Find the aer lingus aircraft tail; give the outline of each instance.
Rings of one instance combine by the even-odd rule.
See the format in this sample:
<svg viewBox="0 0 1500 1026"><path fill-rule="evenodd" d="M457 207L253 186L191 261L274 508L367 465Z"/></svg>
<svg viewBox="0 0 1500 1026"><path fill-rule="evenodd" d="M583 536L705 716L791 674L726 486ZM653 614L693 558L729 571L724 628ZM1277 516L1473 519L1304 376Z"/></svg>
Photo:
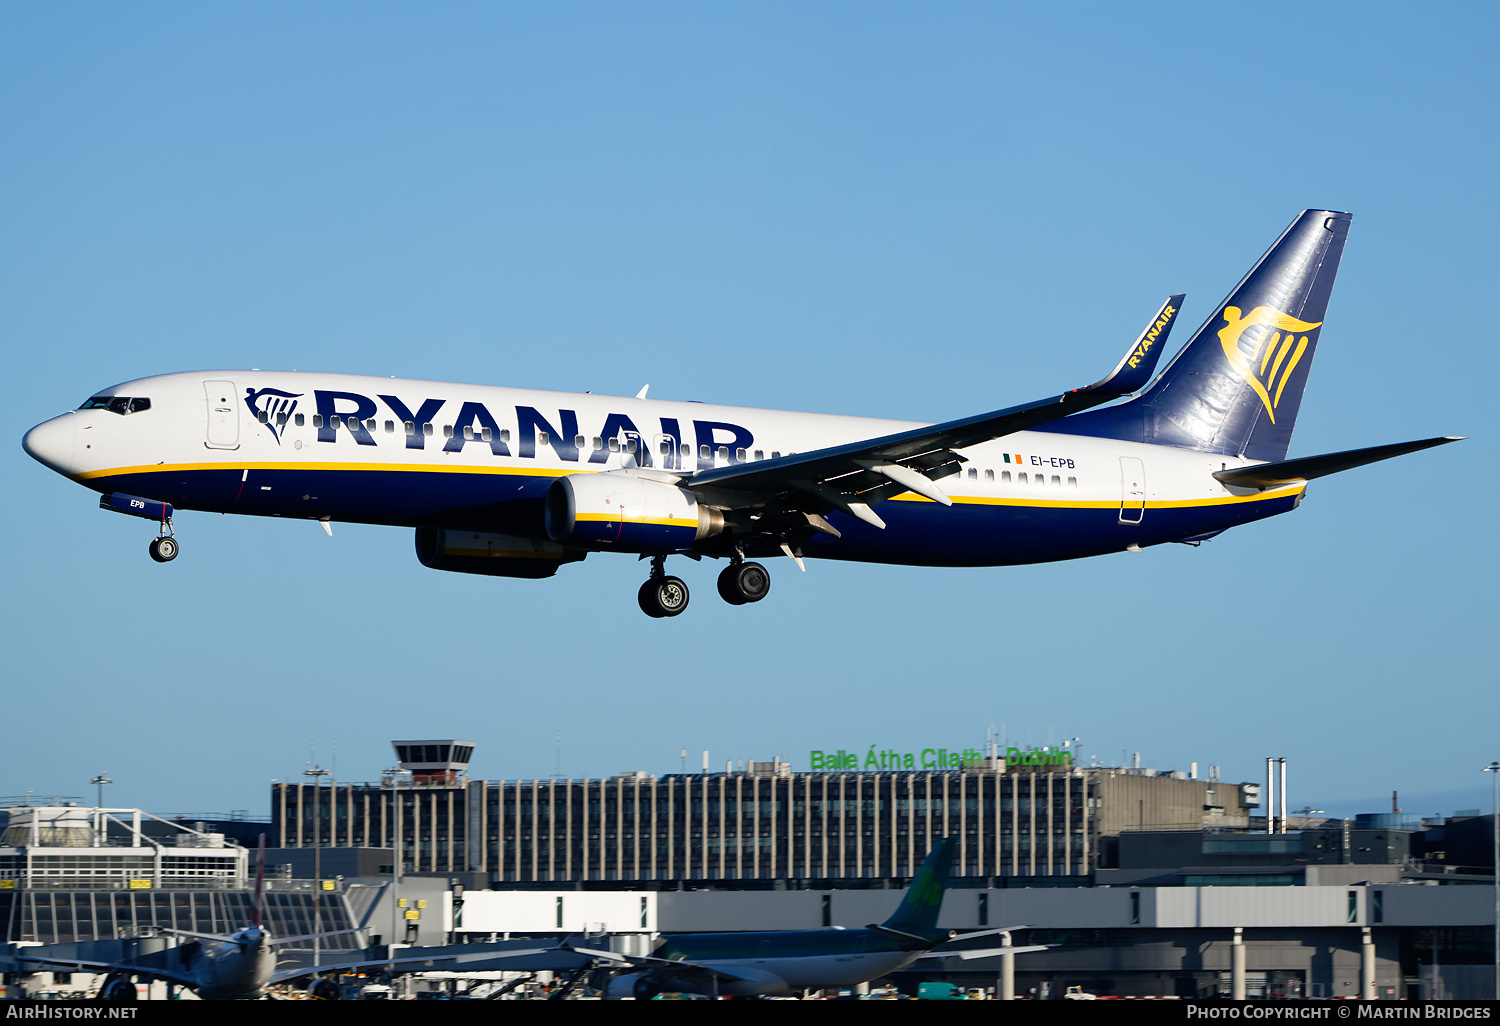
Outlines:
<svg viewBox="0 0 1500 1026"><path fill-rule="evenodd" d="M930 943L938 938L936 924L942 903L946 884L954 861L958 841L958 837L946 837L935 844L915 875L901 903L891 917L877 928L883 932L903 935Z"/></svg>
<svg viewBox="0 0 1500 1026"><path fill-rule="evenodd" d="M1135 400L1113 407L1078 414L1041 428L1045 431L1165 445L1261 461L1285 459L1350 224L1351 214L1324 210L1307 210L1298 217L1247 274L1149 388Z"/></svg>

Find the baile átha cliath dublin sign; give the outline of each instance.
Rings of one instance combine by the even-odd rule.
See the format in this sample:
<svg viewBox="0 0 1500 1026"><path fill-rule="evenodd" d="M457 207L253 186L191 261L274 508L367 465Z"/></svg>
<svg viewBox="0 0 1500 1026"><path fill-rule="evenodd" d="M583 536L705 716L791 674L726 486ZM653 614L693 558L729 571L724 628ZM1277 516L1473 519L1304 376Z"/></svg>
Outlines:
<svg viewBox="0 0 1500 1026"><path fill-rule="evenodd" d="M926 748L917 753L901 753L891 749L879 750L872 744L861 759L859 752L841 749L834 751L812 750L809 755L809 770L814 771L870 772L912 770L953 770L982 767L985 757L981 749L971 748L957 750ZM1004 762L1007 768L1034 766L1069 766L1073 764L1072 754L1066 750L1051 748L1021 750L1012 746L1005 749Z"/></svg>

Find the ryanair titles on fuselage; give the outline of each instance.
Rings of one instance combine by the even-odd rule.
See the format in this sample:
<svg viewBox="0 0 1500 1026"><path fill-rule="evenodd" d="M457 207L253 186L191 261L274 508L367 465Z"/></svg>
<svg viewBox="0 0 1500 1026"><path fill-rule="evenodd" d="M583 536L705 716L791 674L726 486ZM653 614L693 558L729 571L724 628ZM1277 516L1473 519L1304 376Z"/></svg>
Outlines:
<svg viewBox="0 0 1500 1026"><path fill-rule="evenodd" d="M592 446L580 431L577 411L559 408L555 421L532 405L514 405L516 432L501 427L493 412L482 402L462 401L450 424L444 417L442 452L461 453L468 444L487 446L495 457L535 459L539 447L550 447L559 461L605 463L612 453L608 445ZM438 442L432 425L450 400L428 397L413 407L396 395L380 394L373 398L353 391L314 389L312 393L317 441L335 443L342 428L360 445L378 445L369 423L376 415L378 398L401 424L405 448L422 450ZM733 455L754 445L754 433L742 425L717 420L691 419L692 441L686 439L679 418L662 416L644 429L627 414L610 412L593 438L636 440L637 459L643 466L652 466L651 438L660 437L670 440L667 453L658 452L663 469L692 469L682 465L696 448L697 470L715 466L714 454L723 448ZM296 407L305 394L246 387L244 403L279 443L284 420L300 416Z"/></svg>

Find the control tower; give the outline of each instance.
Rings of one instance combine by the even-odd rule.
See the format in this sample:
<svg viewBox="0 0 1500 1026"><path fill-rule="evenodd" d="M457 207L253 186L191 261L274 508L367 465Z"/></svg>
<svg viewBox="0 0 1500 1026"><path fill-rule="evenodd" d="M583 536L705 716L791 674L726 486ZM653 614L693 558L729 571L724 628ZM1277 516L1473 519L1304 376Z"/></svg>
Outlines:
<svg viewBox="0 0 1500 1026"><path fill-rule="evenodd" d="M392 742L401 770L411 772L413 785L458 785L465 778L474 747L474 742L444 738L443 740L398 740Z"/></svg>

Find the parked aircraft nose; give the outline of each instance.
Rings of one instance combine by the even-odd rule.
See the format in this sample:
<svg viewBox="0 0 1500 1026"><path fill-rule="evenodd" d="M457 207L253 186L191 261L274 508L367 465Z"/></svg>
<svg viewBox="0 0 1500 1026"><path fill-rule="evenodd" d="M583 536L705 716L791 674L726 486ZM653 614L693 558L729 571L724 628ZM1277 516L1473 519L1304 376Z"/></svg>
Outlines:
<svg viewBox="0 0 1500 1026"><path fill-rule="evenodd" d="M76 430L76 418L74 413L71 412L41 423L26 433L23 438L23 447L28 454L48 468L65 475L73 473Z"/></svg>

